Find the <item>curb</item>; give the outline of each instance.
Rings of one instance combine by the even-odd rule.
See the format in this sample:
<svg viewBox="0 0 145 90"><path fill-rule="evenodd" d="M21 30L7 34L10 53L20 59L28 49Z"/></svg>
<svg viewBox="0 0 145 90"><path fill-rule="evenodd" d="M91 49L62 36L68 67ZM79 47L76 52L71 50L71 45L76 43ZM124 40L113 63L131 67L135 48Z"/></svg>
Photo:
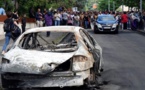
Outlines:
<svg viewBox="0 0 145 90"><path fill-rule="evenodd" d="M145 35L145 31L143 30L137 30L138 33L144 35Z"/></svg>

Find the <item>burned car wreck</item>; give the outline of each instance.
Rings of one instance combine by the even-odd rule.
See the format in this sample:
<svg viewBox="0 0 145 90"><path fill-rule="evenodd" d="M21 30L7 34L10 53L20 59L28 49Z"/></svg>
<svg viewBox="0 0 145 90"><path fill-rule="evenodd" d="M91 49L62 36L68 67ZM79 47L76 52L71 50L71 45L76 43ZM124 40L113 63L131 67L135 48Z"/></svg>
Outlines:
<svg viewBox="0 0 145 90"><path fill-rule="evenodd" d="M80 86L85 85L89 86L92 85L96 85L97 81L96 83L97 74L99 74L102 67L101 64L103 59L102 56L102 50L100 46L98 44L84 29L80 27L68 26L53 26L49 27L43 27L30 29L28 30L19 37L14 44L4 56L3 55L2 62L2 72L1 76L2 82L2 87L5 88L33 88L54 87L63 87ZM50 32L50 36L46 38L46 32Z"/></svg>

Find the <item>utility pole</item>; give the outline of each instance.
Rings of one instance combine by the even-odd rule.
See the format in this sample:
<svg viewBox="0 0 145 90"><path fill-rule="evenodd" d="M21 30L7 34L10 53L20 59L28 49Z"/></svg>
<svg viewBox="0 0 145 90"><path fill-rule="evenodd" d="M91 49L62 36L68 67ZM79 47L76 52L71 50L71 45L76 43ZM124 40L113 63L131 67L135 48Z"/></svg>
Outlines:
<svg viewBox="0 0 145 90"><path fill-rule="evenodd" d="M140 12L142 12L142 0L140 0Z"/></svg>
<svg viewBox="0 0 145 90"><path fill-rule="evenodd" d="M122 12L124 12L124 0L122 0Z"/></svg>
<svg viewBox="0 0 145 90"><path fill-rule="evenodd" d="M110 13L110 0L108 0L108 10Z"/></svg>
<svg viewBox="0 0 145 90"><path fill-rule="evenodd" d="M113 0L113 11L115 11L115 2Z"/></svg>

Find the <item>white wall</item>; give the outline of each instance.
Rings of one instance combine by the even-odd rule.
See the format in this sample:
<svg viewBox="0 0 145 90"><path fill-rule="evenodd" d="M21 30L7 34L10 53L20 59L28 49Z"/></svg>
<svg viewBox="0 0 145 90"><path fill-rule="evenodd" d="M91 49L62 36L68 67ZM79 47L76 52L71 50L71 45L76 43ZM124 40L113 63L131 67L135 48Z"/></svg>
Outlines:
<svg viewBox="0 0 145 90"><path fill-rule="evenodd" d="M5 33L3 29L3 22L0 22L0 40L4 39ZM26 23L26 30L32 28L36 27L36 24L34 23ZM19 22L19 26L21 29L21 24Z"/></svg>

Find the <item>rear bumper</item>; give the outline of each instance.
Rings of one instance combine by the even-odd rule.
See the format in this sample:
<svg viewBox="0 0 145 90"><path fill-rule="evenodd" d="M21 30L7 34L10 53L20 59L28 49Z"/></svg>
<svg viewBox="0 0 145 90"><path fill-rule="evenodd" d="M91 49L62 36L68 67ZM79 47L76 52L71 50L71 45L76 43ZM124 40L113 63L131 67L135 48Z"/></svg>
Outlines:
<svg viewBox="0 0 145 90"><path fill-rule="evenodd" d="M60 88L65 87L78 86L82 86L84 83L84 79L80 76L74 76L69 73L69 74L64 75L66 76L58 76L55 74L54 74L55 76L52 75L48 76L25 76L21 75L21 77L16 75L15 76L8 74L2 74L2 84L3 88L41 88L45 87L43 88L48 87L62 87Z"/></svg>

